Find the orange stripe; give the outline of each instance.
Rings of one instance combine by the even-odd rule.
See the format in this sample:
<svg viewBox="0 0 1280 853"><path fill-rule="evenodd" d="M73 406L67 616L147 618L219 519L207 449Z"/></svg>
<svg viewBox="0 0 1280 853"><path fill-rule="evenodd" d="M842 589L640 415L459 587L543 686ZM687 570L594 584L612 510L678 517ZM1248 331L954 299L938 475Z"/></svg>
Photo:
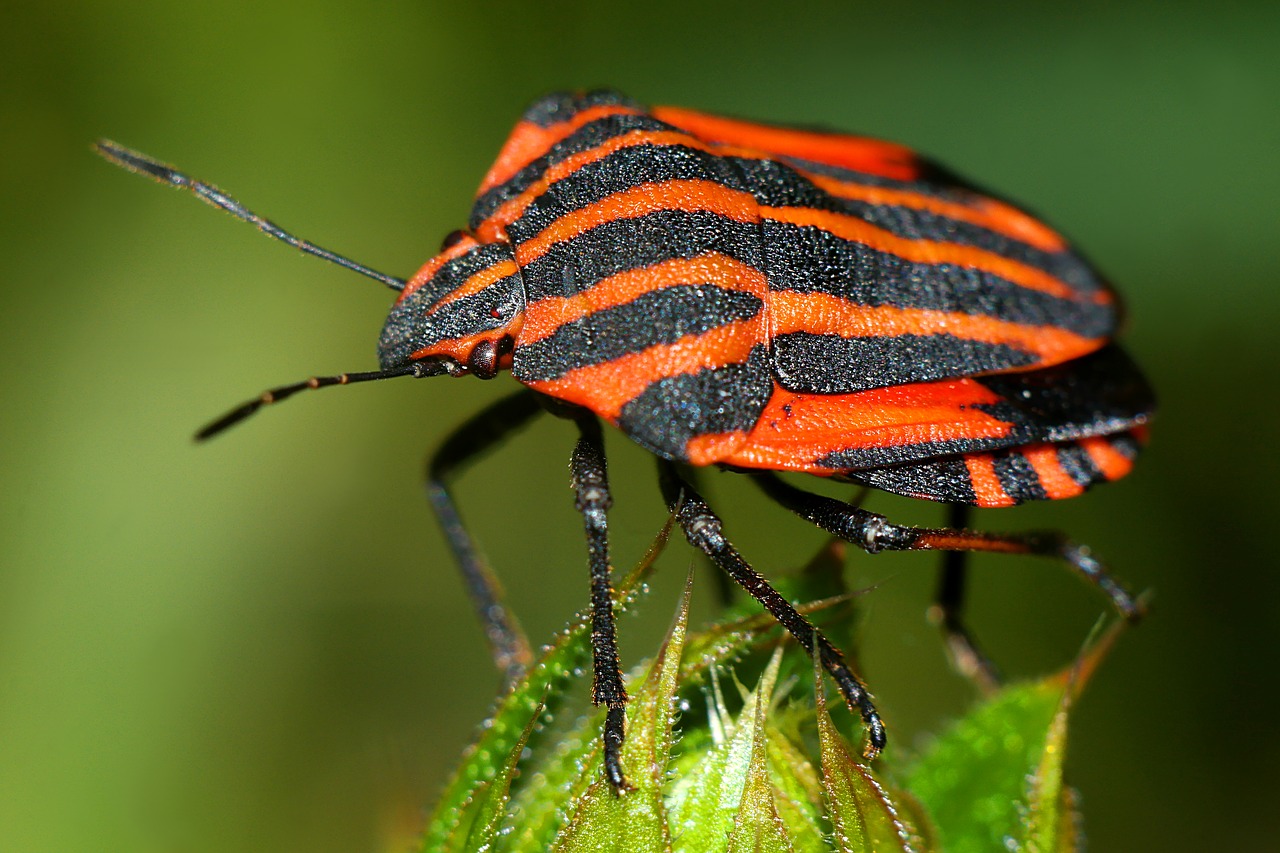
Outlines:
<svg viewBox="0 0 1280 853"><path fill-rule="evenodd" d="M429 313L433 313L442 306L480 292L495 282L519 272L514 261L503 260L470 276L456 288L436 302Z"/></svg>
<svg viewBox="0 0 1280 853"><path fill-rule="evenodd" d="M1023 542L994 538L982 533L961 530L950 532L934 532L921 534L912 545L912 550L953 550L1007 553L1027 553L1030 548Z"/></svg>
<svg viewBox="0 0 1280 853"><path fill-rule="evenodd" d="M516 197L504 203L479 226L477 233L487 240L506 240L505 227L520 217L531 203L545 192L549 186L567 177L585 166L598 161L619 150L644 145L666 146L682 145L705 151L712 149L682 132L636 130L607 140L595 148L572 155L561 161L550 166L543 176Z"/></svg>
<svg viewBox="0 0 1280 853"><path fill-rule="evenodd" d="M927 211L952 219L966 222L995 231L1048 252L1063 251L1067 246L1065 240L1052 229L1016 208L993 199L975 194L971 204L951 201L921 193L897 189L859 184L799 170L807 179L831 195L875 205L892 205Z"/></svg>
<svg viewBox="0 0 1280 853"><path fill-rule="evenodd" d="M638 114L636 109L615 105L608 105L589 108L578 113L568 120L548 127L542 127L530 122L519 122L483 180L477 192L480 195L514 177L519 171L544 154L555 144L590 122L609 115Z"/></svg>
<svg viewBox="0 0 1280 853"><path fill-rule="evenodd" d="M777 386L745 443L722 461L754 468L801 471L827 475L838 472L816 465L817 459L842 450L897 447L965 439L992 439L1007 436L1010 425L974 407L979 404L997 402L999 396L970 379L899 386L849 394L797 394Z"/></svg>
<svg viewBox="0 0 1280 853"><path fill-rule="evenodd" d="M674 180L660 183L642 184L612 195L592 205L573 211L558 219L537 235L516 247L517 262L524 266L546 253L557 243L567 241L599 225L620 219L637 218L653 212L669 210L712 212L742 222L755 222L755 200L749 193L727 189L716 182L705 180Z"/></svg>
<svg viewBox="0 0 1280 853"><path fill-rule="evenodd" d="M1085 488L1075 481L1062 467L1058 455L1057 446L1050 443L1023 448L1019 451L1032 466L1048 499L1062 499L1078 496Z"/></svg>
<svg viewBox="0 0 1280 853"><path fill-rule="evenodd" d="M699 335L688 335L671 344L658 345L599 364L575 369L556 379L528 383L529 387L562 400L585 406L609 420L616 421L623 407L653 383L665 378L744 361L757 339L758 320L754 319L720 327Z"/></svg>
<svg viewBox="0 0 1280 853"><path fill-rule="evenodd" d="M1066 248L1066 242L1051 229L1016 208L985 196L975 195L973 206L948 201L921 193L862 185L839 180L797 169L820 189L840 197L858 199L873 204L897 205L926 210L940 215L986 227L1047 251L1060 251ZM682 132L637 130L608 140L595 148L574 155L550 167L541 179L493 213L478 230L484 240L505 239L504 227L519 218L534 199L543 194L550 185L619 150L642 145L669 146L679 145L717 155L742 157L749 159L772 159L777 152L733 145L726 142L710 144Z"/></svg>
<svg viewBox="0 0 1280 853"><path fill-rule="evenodd" d="M570 156L548 168L541 178L516 197L509 200L491 214L477 229L477 234L485 241L506 240L505 227L520 217L534 200L543 194L553 184L569 176L583 167L600 160L619 150L646 145L659 146L681 146L719 156L733 156L748 159L776 159L773 153L755 148L745 148L727 144L705 142L681 131L655 131L635 130L607 140L596 147Z"/></svg>
<svg viewBox="0 0 1280 853"><path fill-rule="evenodd" d="M972 454L963 457L969 474L975 498L976 505L984 507L1002 507L1015 505L1015 500L1005 492L995 471L993 457L989 454Z"/></svg>
<svg viewBox="0 0 1280 853"><path fill-rule="evenodd" d="M875 139L844 134L828 133L757 124L674 107L655 107L651 113L658 119L687 129L702 139L745 146L774 155L800 158L909 181L919 176L918 158L914 151L900 144Z"/></svg>
<svg viewBox="0 0 1280 853"><path fill-rule="evenodd" d="M1077 299L1083 296L1055 276L1028 265L985 250L954 243L902 238L870 224L859 217L807 208L780 208L760 207L761 217L802 226L816 227L843 239L859 242L875 250L890 253L908 261L932 264L945 263L984 270L1022 286L1061 298ZM1096 303L1111 302L1111 295L1104 290L1088 296Z"/></svg>
<svg viewBox="0 0 1280 853"><path fill-rule="evenodd" d="M1081 440L1079 444L1083 447L1093 463L1107 480L1115 480L1123 477L1129 473L1133 466L1133 461L1115 449L1106 437L1094 437Z"/></svg>
<svg viewBox="0 0 1280 853"><path fill-rule="evenodd" d="M496 340L502 336L504 330L487 330L482 332L437 342L413 352L410 356L410 360L417 360L430 357L447 356L462 364L466 363L472 351L479 344L488 340Z"/></svg>
<svg viewBox="0 0 1280 853"><path fill-rule="evenodd" d="M491 214L477 229L477 234L485 241L506 240L505 227L519 218L533 201L544 193L553 184L567 177L585 166L600 160L619 150L646 145L661 147L680 146L720 156L732 156L747 159L775 159L772 153L754 148L742 148L727 144L707 143L681 131L655 131L635 130L607 140L596 147L570 156L548 168L541 178L516 197L509 200Z"/></svg>
<svg viewBox="0 0 1280 853"><path fill-rule="evenodd" d="M897 205L924 210L991 229L1046 251L1063 251L1067 245L1060 235L1028 214L995 199L975 194L972 205L948 201L922 193L856 184L797 169L803 175L821 189L835 196L861 200L873 204ZM550 167L541 179L493 213L481 228L485 239L506 239L499 231L522 214L532 200L539 196L551 185L587 165L622 149L646 144L659 146L680 145L718 155L770 160L779 153L755 147L739 147L726 140L710 144L682 132L636 130L608 140L595 148L574 155ZM496 184L507 180L552 145L590 120L609 114L632 112L621 108L601 107L578 115L590 117L577 124L567 122L564 134L545 142L545 147L524 159L507 174L501 158L480 189L482 193L490 187L490 178L497 172ZM915 177L913 165L912 173L903 179ZM911 156L909 149L900 148ZM901 147L889 144L893 150Z"/></svg>
<svg viewBox="0 0 1280 853"><path fill-rule="evenodd" d="M686 442L684 453L685 458L688 463L695 466L707 466L726 460L747 438L748 434L744 431L698 435Z"/></svg>
<svg viewBox="0 0 1280 853"><path fill-rule="evenodd" d="M526 309L526 321L518 345L526 345L550 336L563 325L597 312L628 303L645 294L678 285L709 283L717 286L751 293L767 298L767 285L764 275L754 268L719 253L711 253L691 259L674 259L640 269L625 271L602 279L580 293L567 297L550 297L531 303Z"/></svg>
<svg viewBox="0 0 1280 853"><path fill-rule="evenodd" d="M800 394L776 387L755 431L765 433L766 417L778 423L773 432L779 435L806 433L813 436L828 435L836 448L867 446L895 446L914 443L904 440L904 428L920 428L930 433L925 441L943 441L967 438L999 437L1007 434L1009 425L974 407L1001 402L1001 397L973 380L960 379L895 386L845 394Z"/></svg>
<svg viewBox="0 0 1280 853"><path fill-rule="evenodd" d="M423 265L406 284L397 299L396 304L402 302L411 294L434 277L445 264L468 253L480 244L469 234L463 236L459 241L432 258Z"/></svg>
<svg viewBox="0 0 1280 853"><path fill-rule="evenodd" d="M830 294L776 291L769 293L769 308L774 335L802 331L817 334L837 335L844 338L947 334L963 339L1011 346L1040 356L1042 366L1059 363L1098 349L1104 341L1085 337L1053 326L1034 326L966 313L855 304Z"/></svg>

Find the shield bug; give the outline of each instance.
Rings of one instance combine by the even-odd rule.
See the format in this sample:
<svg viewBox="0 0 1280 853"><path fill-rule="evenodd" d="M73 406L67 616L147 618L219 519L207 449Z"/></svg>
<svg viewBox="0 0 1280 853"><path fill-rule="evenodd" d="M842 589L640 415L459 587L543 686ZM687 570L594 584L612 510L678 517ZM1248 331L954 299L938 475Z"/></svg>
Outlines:
<svg viewBox="0 0 1280 853"><path fill-rule="evenodd" d="M97 150L119 165L185 189L295 247L375 279L399 292L381 334L378 371L319 377L267 391L199 431L202 440L301 390L408 376L494 376L507 369L522 387L460 426L430 460L427 490L503 672L515 679L529 660L528 644L500 601L497 584L461 522L447 484L460 467L543 411L567 418L580 432L571 460L573 491L586 528L593 625L594 703L605 706L604 771L618 791L627 785L619 759L626 699L616 651L607 521L611 501L600 422L607 421L656 456L662 493L689 541L751 594L823 663L866 728L866 753L872 757L885 745L885 728L866 689L835 647L743 559L723 533L721 520L681 473L681 466L714 466L744 473L782 506L866 550L945 551L936 610L956 661L979 678L994 674L961 622L965 554L975 551L1026 553L1057 559L1101 590L1122 615L1136 620L1141 607L1086 549L1056 532L989 533L965 529L964 508L1066 498L1129 473L1155 401L1135 364L1114 343L1118 301L1107 283L1058 233L1017 207L983 192L903 146L856 136L761 125L674 108L648 108L612 91L549 95L528 108L480 185L467 227L448 236L441 251L405 282L294 237L213 187L136 152L102 141ZM950 527L912 528L780 480L778 471L814 474L952 505Z"/></svg>

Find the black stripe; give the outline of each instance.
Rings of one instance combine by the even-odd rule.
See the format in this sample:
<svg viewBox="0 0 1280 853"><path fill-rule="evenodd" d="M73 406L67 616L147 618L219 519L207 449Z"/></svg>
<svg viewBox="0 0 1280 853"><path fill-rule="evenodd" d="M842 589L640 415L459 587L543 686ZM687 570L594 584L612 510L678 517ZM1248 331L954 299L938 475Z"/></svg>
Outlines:
<svg viewBox="0 0 1280 853"><path fill-rule="evenodd" d="M916 155L913 166L919 170L919 178L908 180L899 179L850 169L846 167L795 157L784 157L785 162L811 173L851 183L931 194L951 201L962 202L976 195L996 196L976 186L935 162Z"/></svg>
<svg viewBox="0 0 1280 853"><path fill-rule="evenodd" d="M1096 273L1078 256L1065 252L1047 252L1003 234L974 224L906 206L878 205L833 197L780 161L717 156L688 146L645 144L623 148L583 167L555 183L529 205L519 219L507 228L514 243L532 238L565 214L597 203L614 194L645 184L677 180L709 180L729 189L751 193L760 206L807 208L855 216L904 239L941 241L985 250L1056 276L1072 288L1088 294L1104 288ZM935 187L917 187L915 192L952 202Z"/></svg>
<svg viewBox="0 0 1280 853"><path fill-rule="evenodd" d="M854 472L840 476L840 478L904 496L963 504L975 504L976 500L967 466L961 458L947 458L920 463L886 467Z"/></svg>
<svg viewBox="0 0 1280 853"><path fill-rule="evenodd" d="M1057 457L1059 464L1075 483L1086 488L1096 482L1105 478L1092 461L1088 454L1078 442L1066 442L1056 445Z"/></svg>
<svg viewBox="0 0 1280 853"><path fill-rule="evenodd" d="M1009 437L966 439L913 443L890 446L850 448L831 452L813 461L819 467L842 472L850 477L862 477L864 471L907 463L915 463L936 458L995 450L1026 441Z"/></svg>
<svg viewBox="0 0 1280 853"><path fill-rule="evenodd" d="M834 295L859 305L927 309L980 315L1020 324L1057 327L1091 338L1109 337L1114 330L1116 319L1113 306L1061 298L1015 284L988 271L949 264L916 263L836 236L819 228L763 219L761 225L771 289Z"/></svg>
<svg viewBox="0 0 1280 853"><path fill-rule="evenodd" d="M1048 252L997 231L928 211L902 205L876 204L834 196L816 186L783 162L733 158L761 206L808 208L857 216L867 222L905 239L939 241L978 248L1030 266L1057 277L1070 287L1085 293L1092 293L1105 288L1096 272L1079 256L1069 252ZM970 191L953 192L940 185L921 182L896 182L912 192L950 203L971 204L978 197ZM886 180L859 182L872 187L885 186Z"/></svg>
<svg viewBox="0 0 1280 853"><path fill-rule="evenodd" d="M637 102L616 91L607 89L600 89L584 92L576 92L564 91L551 93L539 99L528 106L522 116L522 120L546 128L569 120L582 111L599 106L619 106L640 110L646 109Z"/></svg>
<svg viewBox="0 0 1280 853"><path fill-rule="evenodd" d="M412 335L415 349L500 328L510 323L516 313L523 310L524 304L519 291L519 275L511 275L495 281L480 291L435 308L429 316L420 316Z"/></svg>
<svg viewBox="0 0 1280 853"><path fill-rule="evenodd" d="M1043 218L1003 195L973 182L931 159L917 156L916 165L922 171L918 180L900 180L796 158L783 158L786 162L812 173L854 184L906 191L935 197L943 201L965 205L971 204L977 198L996 201L1013 208L1046 225ZM1008 236L973 225L917 210L909 210L909 217L915 218L917 227L946 227L951 222L962 242L988 249L1038 268L1058 277L1070 286L1083 292L1106 290L1108 286L1090 262L1073 247L1069 252L1048 252L1015 240L1005 249L1000 247L1000 240L1012 240ZM865 203L844 199L837 199L852 212L862 215L870 222L905 237L916 238L907 230L895 230L893 206L877 206L879 218L864 214ZM982 236L984 231L992 236Z"/></svg>
<svg viewBox="0 0 1280 853"><path fill-rule="evenodd" d="M860 201L832 197L826 208L852 214L899 237L915 240L929 240L969 246L993 253L1053 275L1075 290L1088 295L1107 289L1100 276L1078 255L1072 252L1048 252L1017 240L1003 233L972 223L924 210L898 205L875 205Z"/></svg>
<svg viewBox="0 0 1280 853"><path fill-rule="evenodd" d="M470 228L476 229L503 204L526 190L540 179L551 166L572 156L598 147L611 139L636 130L658 131L672 129L668 125L644 115L621 114L603 117L588 123L549 148L547 152L530 163L505 182L488 190L475 200L470 217Z"/></svg>
<svg viewBox="0 0 1280 853"><path fill-rule="evenodd" d="M1007 422L1026 425L1034 431L1027 437L1043 441L1062 441L1121 432L1146 421L1155 408L1154 396L1144 377L1132 360L1117 345L1109 345L1095 353L1057 366L1033 371L983 377L977 381L1002 397L1004 402L990 405L980 404L975 407Z"/></svg>
<svg viewBox="0 0 1280 853"><path fill-rule="evenodd" d="M756 316L764 304L756 295L706 284L687 284L644 293L631 302L599 311L560 326L551 336L516 348L512 373L519 381L527 383L555 379L575 369L608 362L655 345L674 343L686 335L705 333L715 328Z"/></svg>
<svg viewBox="0 0 1280 853"><path fill-rule="evenodd" d="M732 190L750 191L732 160L684 146L645 143L621 149L584 166L551 185L529 205L519 219L509 225L507 231L512 241L518 244L534 237L566 214L598 203L617 193L632 190L643 185L678 180L702 180L711 181Z"/></svg>
<svg viewBox="0 0 1280 853"><path fill-rule="evenodd" d="M655 265L673 259L690 259L716 251L759 270L764 270L758 232L755 223L741 223L713 213L665 210L632 219L621 219L602 224L566 241L554 245L522 269L529 303L548 297L573 295L612 275Z"/></svg>
<svg viewBox="0 0 1280 853"><path fill-rule="evenodd" d="M505 261L514 262L512 247L504 243L489 243L478 245L460 257L447 261L431 279L405 297L401 304L412 300L419 310L425 310L455 290L470 277Z"/></svg>
<svg viewBox="0 0 1280 853"><path fill-rule="evenodd" d="M1118 442L1137 451L1136 441L1125 431L1147 421L1155 406L1151 391L1133 362L1114 345L1075 361L1045 369L981 378L981 383L1002 396L1003 402L994 405L980 404L975 407L1012 426L1004 437L912 443L889 447L851 448L831 452L815 462L822 467L837 470L866 469L954 454L975 453L1049 441L1069 441L1089 436L1108 435L1114 446Z"/></svg>
<svg viewBox="0 0 1280 853"><path fill-rule="evenodd" d="M773 372L784 388L801 393L837 394L958 376L968 376L1036 363L1039 357L1011 346L959 338L946 334L851 338L798 332L774 336L772 343Z"/></svg>
<svg viewBox="0 0 1280 853"><path fill-rule="evenodd" d="M1107 436L1106 438L1111 447L1124 457L1130 460L1135 459L1141 448L1140 444L1135 436L1130 432L1125 432Z"/></svg>
<svg viewBox="0 0 1280 853"><path fill-rule="evenodd" d="M404 297L389 312L380 337L379 357L384 369L406 363L413 352L444 340L497 328L510 322L511 318L524 307L523 294L518 273L500 278L480 292L448 304L434 314L427 316L441 298L454 291L473 275L504 261L514 261L509 243L482 244L462 256L445 263L432 279ZM501 315L497 319L491 315L495 308Z"/></svg>
<svg viewBox="0 0 1280 853"><path fill-rule="evenodd" d="M767 366L767 356L763 345L753 348L746 362L664 378L653 384L622 408L617 425L631 438L652 452L669 459L684 459L687 442L696 436L749 430L754 426L773 389Z"/></svg>
<svg viewBox="0 0 1280 853"><path fill-rule="evenodd" d="M993 468L1004 490L1017 504L1032 500L1047 500L1047 495L1034 468L1018 449L1003 453L993 454Z"/></svg>

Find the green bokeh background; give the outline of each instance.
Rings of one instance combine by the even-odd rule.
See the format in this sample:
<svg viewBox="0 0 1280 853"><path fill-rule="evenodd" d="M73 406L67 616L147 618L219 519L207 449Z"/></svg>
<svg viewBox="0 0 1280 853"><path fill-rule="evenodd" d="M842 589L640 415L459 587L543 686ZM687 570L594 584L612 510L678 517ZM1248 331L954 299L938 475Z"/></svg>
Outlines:
<svg viewBox="0 0 1280 853"><path fill-rule="evenodd" d="M107 166L88 152L91 139L109 135L213 180L290 229L391 273L409 275L465 217L471 193L525 102L553 88L613 85L645 101L850 129L904 141L1050 216L1119 283L1131 311L1126 340L1161 392L1162 412L1136 476L1076 501L979 514L985 527L1062 526L1094 545L1133 586L1156 591L1154 616L1124 640L1079 707L1070 762L1095 850L1273 849L1279 829L1275 713L1280 572L1274 548L1280 243L1280 8L1271 2L1006 4L734 3L111 3L11 4L0 32L0 180L4 207L0 570L0 849L7 851L357 851L403 846L488 703L496 678L418 486L423 453L448 427L510 387L510 380L385 383L301 398L198 450L188 438L196 425L264 387L318 373L368 369L390 294L368 281L286 250L199 204ZM586 600L581 534L566 486L571 429L544 422L480 466L459 493L533 638L544 637ZM880 586L865 599L864 665L901 747L963 706L968 690L947 668L923 614L934 579L927 555L853 556L850 578ZM1009 672L1030 676L1067 661L1104 608L1096 595L1039 561L978 559L971 621ZM765 572L801 562L822 537L726 475L709 485L743 551ZM644 453L613 435L616 562L633 561L664 517ZM670 548L652 604L622 626L628 662L649 653L691 557L683 542ZM936 508L878 495L870 506L909 522L936 521ZM697 590L707 614L711 583Z"/></svg>

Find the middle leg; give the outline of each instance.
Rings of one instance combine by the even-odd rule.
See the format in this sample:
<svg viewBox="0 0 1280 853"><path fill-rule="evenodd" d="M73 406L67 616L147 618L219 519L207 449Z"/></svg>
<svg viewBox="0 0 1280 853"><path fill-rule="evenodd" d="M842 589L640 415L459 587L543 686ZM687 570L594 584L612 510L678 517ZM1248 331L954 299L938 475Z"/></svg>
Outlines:
<svg viewBox="0 0 1280 853"><path fill-rule="evenodd" d="M853 674L840 651L784 597L746 562L722 533L722 523L697 492L682 479L672 463L659 459L660 489L690 543L704 552L719 567L762 605L812 654L816 653L840 690L851 711L861 716L867 728L867 741L863 753L868 760L872 759L885 747L886 735L883 723L864 684Z"/></svg>

